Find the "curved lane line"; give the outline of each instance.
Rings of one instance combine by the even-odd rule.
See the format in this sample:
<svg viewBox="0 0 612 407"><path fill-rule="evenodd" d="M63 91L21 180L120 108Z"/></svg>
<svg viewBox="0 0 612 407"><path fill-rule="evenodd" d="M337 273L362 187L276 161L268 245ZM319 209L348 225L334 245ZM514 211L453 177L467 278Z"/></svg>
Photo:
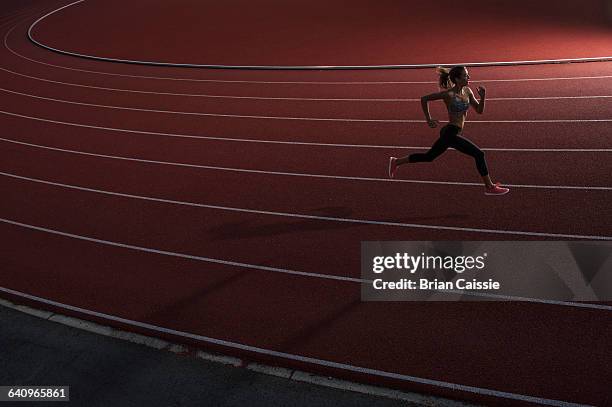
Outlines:
<svg viewBox="0 0 612 407"><path fill-rule="evenodd" d="M167 133L128 129L123 128L105 127L46 119L40 117L30 116L0 110L0 114L36 121L61 125L77 127L98 130L117 132L124 132L129 134L148 135L176 138L199 139L210 141L257 143L287 145L294 145L314 147L351 148L395 149L428 150L430 146L381 145L353 144L327 143L321 143L292 141L252 139L194 135L177 133ZM566 148L493 148L485 147L480 149L485 151L508 152L575 152L582 153L587 152L607 153L612 152L612 149L598 149L582 148L578 149Z"/></svg>
<svg viewBox="0 0 612 407"><path fill-rule="evenodd" d="M74 234L0 218L1 222L24 228L100 244L132 250L162 255L235 267L292 275L296 276L363 284L370 284L374 281L364 279L318 273L298 271L294 270L233 261L199 256L182 253L173 252L105 240ZM435 290L441 293L460 294L506 301L516 301L540 304L612 311L612 305L599 304L586 302L562 301L513 296L474 292L463 290ZM141 199L158 202L174 204L184 204L195 207L205 207L209 205L194 204L147 197L98 190L34 179L4 173L0 173L0 175L18 179L83 191L136 199ZM263 212L268 215L275 213ZM216 209L223 207L212 207ZM247 211L251 212L261 212L259 211Z"/></svg>
<svg viewBox="0 0 612 407"><path fill-rule="evenodd" d="M369 119L347 118L294 117L288 116L236 115L238 114L224 114L200 112L190 112L155 109L134 108L121 106L96 104L91 103L77 102L69 100L45 97L11 90L0 87L0 91L26 97L53 102L82 106L119 110L142 112L194 116L231 118L246 119L281 120L312 121L347 122L386 123L423 123L424 119ZM612 119L537 119L533 120L478 120L474 121L466 120L467 123L573 123L612 122Z"/></svg>
<svg viewBox="0 0 612 407"><path fill-rule="evenodd" d="M275 97L253 96L229 95L181 93L147 91L131 89L106 87L95 86L69 82L57 81L39 77L24 74L0 67L0 70L18 76L39 81L66 86L70 86L82 88L116 92L169 96L194 97L222 99L263 100L304 101L335 101L358 102L420 102L421 98L316 98L294 97ZM560 100L605 99L612 98L612 95L577 95L573 96L556 96L534 97L493 97L487 98L487 101L516 101L539 100Z"/></svg>
<svg viewBox="0 0 612 407"><path fill-rule="evenodd" d="M257 174L301 177L308 178L331 179L354 181L409 183L436 185L446 185L484 187L481 183L462 182L452 181L437 181L381 178L369 177L343 176L320 174L285 172L213 166L196 164L171 162L136 158L131 157L107 155L75 150L65 149L41 145L5 138L0 138L0 141L24 146L65 153L101 158L151 164L164 165L209 170ZM545 189L556 190L604 191L612 191L612 187L604 186L586 186L552 185L512 184L504 184L510 187L517 188ZM551 235L554 236L564 236L569 237L575 235Z"/></svg>
<svg viewBox="0 0 612 407"><path fill-rule="evenodd" d="M204 206L216 209L239 211L251 211L252 213L269 214L292 217L300 217L309 219L334 221L376 225L439 230L449 230L454 231L501 234L531 236L560 238L600 240L612 240L612 236L586 235L566 234L489 229L445 226L441 225L430 225L358 219L330 217L279 212L246 210L241 208L221 207L208 205ZM268 175L288 175L318 178L326 178L337 179L337 176L314 176L309 174L269 172L256 170L248 170L218 167L213 167L185 164L181 166L185 167L226 171L253 173ZM107 156L46 147L42 147L26 143L12 141L5 139L0 139L2 141L6 141L24 145L57 151L96 157L165 165L172 165L172 163L167 163L158 161L134 159L122 157ZM479 184L452 182L425 181L415 180L398 180L357 178L356 180L362 180L390 182L401 182L469 186L474 186L483 187ZM355 180L354 178L346 177L338 177L341 179L346 179ZM608 191L612 189L612 187L601 187ZM5 173L0 173L0 175L11 176L11 174ZM172 201L176 204L180 201Z"/></svg>
<svg viewBox="0 0 612 407"><path fill-rule="evenodd" d="M45 49L62 54L99 61L126 63L151 66L180 67L214 69L268 70L367 70L390 69L411 69L434 68L440 66L453 66L460 65L473 67L478 66L507 66L545 64L575 62L602 62L612 60L612 56L605 56L585 58L573 58L538 60L506 61L472 62L466 62L414 64L374 65L354 65L318 66L314 65L300 66L244 65L200 64L177 63L150 61L144 61L102 57L63 50L46 45L36 40L32 34L34 27L44 19L60 11L77 4L84 2L86 0L78 0L48 13L44 15L31 24L28 30L28 37L31 42Z"/></svg>
<svg viewBox="0 0 612 407"><path fill-rule="evenodd" d="M4 45L7 50L19 58L43 65L65 70L111 76L145 79L214 83L278 84L311 85L367 85L412 84L437 84L437 81L268 81L246 80L227 80L167 77L136 75L123 74L99 71L88 70L52 64L30 58L18 53L8 46L7 40L8 36L17 26L13 26L5 35L4 40ZM612 79L612 75L594 76L560 77L536 78L493 79L475 80L471 81L475 83L514 82L548 81L573 80Z"/></svg>

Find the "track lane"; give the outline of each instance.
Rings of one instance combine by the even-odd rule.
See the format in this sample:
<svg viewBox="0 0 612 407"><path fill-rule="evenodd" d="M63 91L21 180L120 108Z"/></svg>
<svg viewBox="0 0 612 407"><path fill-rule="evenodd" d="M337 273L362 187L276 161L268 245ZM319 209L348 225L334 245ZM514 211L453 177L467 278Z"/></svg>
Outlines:
<svg viewBox="0 0 612 407"><path fill-rule="evenodd" d="M426 145L410 149L395 148L375 149L254 143L245 143L156 136L129 135L85 129L74 136L60 127L51 127L45 123L14 121L4 121L6 136L0 135L0 142L37 148L62 149L78 152L126 158L160 161L173 165L194 165L290 173L379 179L383 183L387 178L387 163L389 155L402 155L428 149ZM506 183L514 185L555 186L585 188L612 188L612 184L606 183L612 167L607 158L612 151L563 152L521 151L495 151L486 152L490 170ZM472 158L451 150L433 162L401 166L397 179L480 183ZM574 172L559 176L568 166L575 168ZM548 160L545 167L539 163L543 159Z"/></svg>
<svg viewBox="0 0 612 407"><path fill-rule="evenodd" d="M422 83L389 83L363 82L351 84L333 83L315 83L304 82L281 83L274 81L267 83L247 83L243 82L231 83L167 81L155 79L112 77L94 74L79 73L79 81L87 85L109 87L109 80L112 80L112 87L119 89L129 89L156 92L195 94L210 94L234 96L324 98L415 98L424 94L437 91L434 71L428 70L420 73L426 80ZM612 82L612 70L600 67L595 77L575 80L511 82L488 82L484 73L472 72L473 85L483 84L489 87L490 97L551 97L560 96L564 97L605 94L608 84ZM49 76L49 68L44 66L39 67L27 60L20 58L16 60L13 54L7 53L6 69L34 76ZM49 79L74 83L74 72L57 72ZM24 61L28 64L27 71L23 72ZM556 71L549 71L550 75Z"/></svg>
<svg viewBox="0 0 612 407"><path fill-rule="evenodd" d="M366 2L357 2L348 10L339 2L330 2L324 6L310 2L301 2L288 9L283 2L266 1L256 7L248 4L236 7L208 4L206 13L196 19L160 3L148 2L146 12L137 4L121 4L122 16L108 11L117 7L99 8L95 3L79 1L70 3L40 18L30 29L31 37L43 45L81 54L142 61L167 61L175 63L246 65L373 65L415 63L457 64L471 62L532 60L610 56L609 35L601 3L597 0L584 0L580 3L559 5L553 9L527 2L501 13L486 1L474 0L455 12L457 20L478 19L479 25L464 25L462 32L464 47L459 49L443 35L434 30L429 32L427 46L418 40L423 28L435 25L439 22L438 9L425 6L402 7L392 1L383 1L374 8ZM148 49L123 39L131 36L152 41L160 46ZM116 26L113 32L100 34L111 21ZM186 1L181 9L199 7L192 1ZM429 43L439 50L438 58L432 57ZM142 25L136 30L132 20L137 15ZM507 30L512 30L512 41L504 41ZM534 40L534 36L547 39L546 45ZM204 55L196 50L199 45L208 49ZM305 46L304 30L311 30ZM452 7L452 2L445 2L440 8ZM247 37L236 26L251 33ZM81 33L78 37L72 35L73 29ZM374 17L381 26L370 23ZM180 18L181 26L173 25ZM499 59L501 47L504 57ZM234 22L229 27L224 21ZM174 36L166 35L171 30Z"/></svg>
<svg viewBox="0 0 612 407"><path fill-rule="evenodd" d="M21 77L17 77L9 82L6 77L1 83L0 91L13 99L28 98L47 101L52 104L61 104L76 105L83 104L102 109L127 110L165 114L178 114L186 117L219 114L282 117L329 118L344 118L348 121L365 119L402 120L423 120L419 99L410 99L390 102L334 100L300 100L270 99L266 100L231 98L220 99L216 98L124 93L102 90L92 91L71 87L67 88L59 84L42 83ZM487 114L481 117L473 112L472 120L530 120L565 119L569 120L584 119L612 119L609 113L612 109L612 95L599 95L603 97L590 99L585 96L580 98L548 100L549 99L498 99L493 96L487 105ZM443 118L445 113L441 102L432 104L432 113Z"/></svg>
<svg viewBox="0 0 612 407"><path fill-rule="evenodd" d="M24 150L18 146L6 147L12 158L3 167L5 172L91 187L93 179L99 189L114 190L119 186L127 193L234 207L244 207L244 202L248 202L248 208L268 210L280 212L313 213L357 219L372 219L412 224L430 224L454 227L485 227L489 229L540 231L559 233L609 235L607 224L598 221L606 212L608 191L589 191L581 194L576 191L559 190L553 191L517 190L506 200L495 200L483 196L480 187L391 183L368 183L280 176L274 177L264 174L248 174L224 171L207 171L191 168L160 168L156 165L109 160L93 160L89 157L63 157L54 152ZM433 211L429 200L412 199L407 207L405 197L424 195L436 196L437 207ZM244 236L256 239L266 228L245 226ZM384 240L401 240L400 235L414 228L399 228ZM576 213L575 208L584 206L584 194L590 197L589 211ZM241 235L238 223L226 230L237 238ZM531 199L546 200L550 205L533 207ZM281 235L292 230L290 225L278 230ZM384 207L380 206L381 197L387 197ZM168 196L168 191L176 191L179 195ZM283 191L283 200L278 199L278 191ZM516 215L530 213L529 218ZM445 236L444 232L438 230L438 236ZM189 224L189 217L181 221ZM551 225L550 218L558 220ZM347 225L337 225L341 230ZM474 200L474 193L481 197ZM151 184L151 177L157 180Z"/></svg>
<svg viewBox="0 0 612 407"><path fill-rule="evenodd" d="M186 72L188 76L194 72L191 70L175 70L166 68L150 67L128 66L124 65L106 64L105 68L120 75L124 75L126 70L132 70L136 74L149 74L153 71L178 74L182 76ZM255 78L259 77L272 76L275 78L282 78L286 75L288 79L292 76L302 78L311 74L315 77L322 75L323 78L335 77L340 78L347 78L347 71L343 72L279 72L275 73L265 72L251 72L247 73ZM47 58L57 59L64 63L68 61L76 65L83 65L87 67L95 66L100 67L99 63L95 61L82 60L77 58L71 58L47 52L36 47L30 47L41 55ZM369 78L378 79L385 79L387 75L395 76L397 71L356 71L348 74ZM578 69L585 72L591 68L601 66L601 64L567 64L554 66L557 71ZM238 80L243 79L244 74L236 71L212 71L206 73L212 76L226 76L235 76ZM517 75L523 75L542 70L548 70L550 66L524 66ZM38 16L42 14L45 9L53 9L52 5L47 7L41 7L40 12L36 13L32 13L32 16L23 28L27 28L32 21ZM512 71L512 67L500 67L491 72L495 75L501 74L502 77L508 77L502 73L506 70ZM402 71L402 74L418 74L418 70L410 70L408 71Z"/></svg>
<svg viewBox="0 0 612 407"><path fill-rule="evenodd" d="M114 77L79 72L79 84L86 86L98 86L137 91L191 94L203 94L237 96L266 97L345 98L414 98L437 90L434 73L427 70L420 74L426 80L406 83L388 82L351 82L347 80L339 82L311 82L303 80L285 83L278 80L261 83L252 83L243 80L235 83L229 82L206 82L166 81L157 79ZM472 75L475 80L472 84L485 84L493 90L492 95L503 98L512 97L565 97L602 94L612 80L612 69L605 69L609 64L599 64L599 69L593 77L567 76L560 80L538 80L534 78L523 81L506 77L507 82L502 79L498 82L494 79L486 80L487 73L479 74L473 70ZM3 50L6 55L5 67L10 71L38 78L76 84L74 72L58 71L49 76L49 67L34 63L14 53L13 49L9 48ZM8 76L20 76L4 71ZM395 74L401 78L407 74Z"/></svg>
<svg viewBox="0 0 612 407"><path fill-rule="evenodd" d="M253 126L251 122L246 120L234 120L230 127L223 126L223 121L210 120L205 122L199 121L142 120L138 122L137 127L127 127L126 123L131 119L129 115L114 115L109 117L97 118L85 113L74 115L75 111L54 110L51 114L41 107L11 106L4 110L0 110L0 115L10 123L14 119L29 121L33 123L45 123L51 127L59 126L65 130L82 129L118 133L127 136L133 135L199 139L203 140L232 139L241 142L252 142L289 144L296 143L367 145L418 146L426 147L436 139L438 131L429 129L421 123L406 123L402 125L394 123L377 123L373 124L328 122L293 123L293 126L266 126L260 121L260 126ZM587 123L565 123L564 127L556 123L532 123L526 127L521 123L478 123L467 131L468 137L476 143L491 148L531 148L608 149L609 141L604 137L592 137L607 132L607 122L591 122ZM25 113L16 112L14 107L20 107ZM88 120L85 124L79 121L87 115ZM508 146L508 140L521 143ZM31 110L37 113L27 113ZM116 117L125 120L115 120Z"/></svg>
<svg viewBox="0 0 612 407"><path fill-rule="evenodd" d="M403 139L413 145L414 141L399 136L410 134L426 136L432 140L437 132L426 127L419 118L409 122L360 121L356 122L307 120L279 120L256 118L245 118L210 116L190 116L190 120L185 120L181 115L98 108L78 105L56 106L48 102L25 97L10 97L0 98L0 108L5 112L43 112L46 119L75 123L75 117L87 118L87 123L96 126L110 127L170 133L228 135L233 138L237 135L282 140L287 137L294 139L296 134L303 141L342 142L354 143L356 139L367 144L378 144L390 135L397 140ZM520 137L533 147L551 146L551 141L558 140L562 147L570 146L595 148L610 145L605 138L593 138L594 145L586 146L582 136L605 134L609 122L570 122L502 123L483 121L468 122L466 134L478 144L483 144L478 138L494 135L497 140ZM126 123L138 123L138 126L128 127ZM399 141L386 141L386 143L396 143Z"/></svg>
<svg viewBox="0 0 612 407"><path fill-rule="evenodd" d="M233 77L240 82L235 84L242 88L246 85L257 85L244 82L244 75L252 76L254 80L269 79L276 79L276 82L283 79L294 79L298 78L303 81L305 86L311 86L314 84L304 81L304 77L309 78L311 76L320 80L339 79L344 82L351 78L377 80L394 80L409 79L415 76L421 80L428 79L428 84L423 84L424 86L435 85L430 70L404 70L398 71L393 70L389 71L379 71L369 72L367 71L339 72L250 72L240 74L234 71L208 71L207 74L212 77L225 75L225 78L219 78L229 80ZM511 76L522 76L527 75L531 72L542 77L542 79L547 79L541 74L544 73L549 77L551 72L562 73L578 73L582 75L601 75L601 71L602 67L610 66L612 63L588 64L570 64L550 66L528 66L522 67L521 72L515 73L511 67L498 67L494 69L488 68L472 68L473 73L482 72L486 72L491 76L490 80L508 80L508 73L504 74L504 72L512 72ZM23 46L31 52L37 52L42 56L49 58L56 55L39 49L28 42L22 39ZM185 72L193 72L193 70L171 70L152 67L145 67L150 69L144 71L149 73L156 70L173 72L176 74L181 74ZM101 67L98 62L63 57L63 59L76 64L83 62L87 62L91 65ZM93 74L93 77L109 79L108 75L101 75L101 71L99 75ZM139 68L142 72L142 67L124 66L124 71L118 75L124 74L125 69ZM138 78L130 77L132 78L124 78L128 84ZM299 80L295 83L287 84L289 88L299 85ZM387 92L391 89L399 85L390 83ZM537 84L545 83L553 84L557 81L543 81ZM35 65L46 66L30 61L29 66ZM232 83L224 82L220 84L229 87ZM208 81L207 79L195 77L191 79ZM181 81L171 81L173 85L178 85ZM342 87L342 83L337 83L335 88ZM107 68L115 68L115 64L104 64L111 65ZM21 29L22 31L28 24L22 24ZM266 83L267 86L274 84L275 80L270 83ZM159 86L160 79L155 79L153 82L157 81ZM608 75L610 74L610 70L604 70ZM353 85L360 86L365 84L359 83ZM497 84L503 84L506 82L497 82ZM379 86L379 84L373 83L369 84ZM62 72L62 68L58 68L59 72ZM181 79L168 77L168 79ZM201 82L207 84L211 82ZM597 83L598 79L593 82ZM595 89L599 89L596 85Z"/></svg>

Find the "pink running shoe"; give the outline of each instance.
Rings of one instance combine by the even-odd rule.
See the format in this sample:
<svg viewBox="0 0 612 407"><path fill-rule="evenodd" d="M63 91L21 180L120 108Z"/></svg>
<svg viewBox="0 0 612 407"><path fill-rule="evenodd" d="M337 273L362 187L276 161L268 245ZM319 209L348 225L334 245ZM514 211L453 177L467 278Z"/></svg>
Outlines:
<svg viewBox="0 0 612 407"><path fill-rule="evenodd" d="M395 157L390 157L389 161L388 174L389 178L394 178L397 168L397 163L396 165L397 158Z"/></svg>
<svg viewBox="0 0 612 407"><path fill-rule="evenodd" d="M502 187L500 183L498 182L492 187L486 187L485 190L485 195L504 195L508 193L509 192L509 188Z"/></svg>

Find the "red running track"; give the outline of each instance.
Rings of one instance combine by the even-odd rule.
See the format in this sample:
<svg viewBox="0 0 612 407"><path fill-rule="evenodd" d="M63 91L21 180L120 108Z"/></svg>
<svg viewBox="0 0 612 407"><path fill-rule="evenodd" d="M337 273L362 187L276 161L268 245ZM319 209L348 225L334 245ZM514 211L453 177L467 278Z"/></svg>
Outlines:
<svg viewBox="0 0 612 407"><path fill-rule="evenodd" d="M182 0L171 5L164 1L124 2L117 0L84 0L76 3L42 20L32 31L33 38L45 45L68 52L107 58L189 64L228 65L350 65L451 64L463 62L480 62L604 57L612 57L612 22L606 19L605 0L566 0L554 3L523 0L472 0L460 3L450 0L427 2L392 0L377 1L375 6L368 0L345 1L265 0L256 2L228 1L221 3Z"/></svg>
<svg viewBox="0 0 612 407"><path fill-rule="evenodd" d="M594 307L529 303L373 303L360 301L359 279L360 241L374 240L611 239L611 198L612 63L472 68L471 77L487 86L490 97L485 116L472 115L465 134L485 149L494 175L513 187L510 194L498 200L483 196L472 162L452 150L431 165L402 167L397 181L386 180L386 157L428 147L437 135L422 123L417 98L435 89L431 70L310 72L213 71L114 64L64 56L34 46L25 35L34 20L66 3L7 1L1 16L0 117L2 125L0 175L0 229L5 247L1 260L0 289L5 297L121 327L271 363L295 367L351 379L489 404L609 404L611 308L604 303ZM129 55L131 43L123 41L108 50ZM62 34L48 25L44 34L57 40ZM69 40L83 48L92 44L75 36Z"/></svg>

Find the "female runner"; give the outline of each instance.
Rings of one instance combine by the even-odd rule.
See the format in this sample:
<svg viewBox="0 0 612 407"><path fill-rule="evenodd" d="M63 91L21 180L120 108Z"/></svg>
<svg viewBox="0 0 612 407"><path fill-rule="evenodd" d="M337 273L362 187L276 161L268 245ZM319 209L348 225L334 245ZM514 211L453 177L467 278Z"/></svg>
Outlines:
<svg viewBox="0 0 612 407"><path fill-rule="evenodd" d="M398 166L408 163L423 162L430 162L451 147L465 154L472 156L475 160L477 169L484 182L486 195L503 195L509 192L508 188L502 187L499 183L495 184L491 180L485 159L485 153L469 140L461 136L468 110L471 105L480 115L484 112L486 91L484 87L478 87L478 93L481 101L476 100L472 91L468 86L470 77L465 66L456 66L449 70L441 67L437 68L439 76L439 84L443 91L421 97L421 103L428 125L432 128L436 128L440 121L432 119L429 110L429 101L442 99L447 106L449 117L448 123L440 131L440 137L426 153L416 153L400 158L390 157L389 164L389 177L394 178Z"/></svg>

